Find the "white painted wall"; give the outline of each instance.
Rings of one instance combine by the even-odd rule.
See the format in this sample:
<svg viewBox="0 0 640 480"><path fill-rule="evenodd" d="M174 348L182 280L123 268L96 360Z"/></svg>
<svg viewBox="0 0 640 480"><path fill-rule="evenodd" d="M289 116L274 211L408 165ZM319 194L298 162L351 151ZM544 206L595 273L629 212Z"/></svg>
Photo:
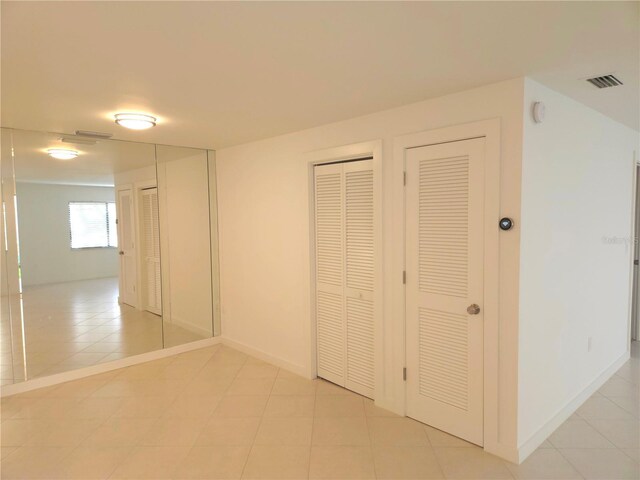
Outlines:
<svg viewBox="0 0 640 480"><path fill-rule="evenodd" d="M393 138L404 134L492 118L500 118L502 127L501 148L501 213L519 220L521 141L523 114L523 79L515 79L374 114L278 137L216 151L220 242L222 333L227 339L257 351L301 373L310 374L310 343L307 335L311 314L310 296L309 173L305 152L378 139L383 139L383 238L384 276L383 282L384 350L384 398L377 399L381 404L398 409L403 408L401 375L403 360L399 347L403 338L404 290L400 280L404 262L403 243L403 191L401 174L393 154ZM501 275L500 294L500 438L510 449L516 446L518 272L519 266L519 228L501 237L500 271Z"/></svg>
<svg viewBox="0 0 640 480"><path fill-rule="evenodd" d="M638 150L638 133L570 99L528 79L525 83L520 264L519 355L519 445L529 441L609 367L627 353L631 256L634 149ZM543 123L535 125L529 112L533 101L545 102L547 115ZM592 350L588 351L588 337L592 337Z"/></svg>
<svg viewBox="0 0 640 480"><path fill-rule="evenodd" d="M27 183L17 182L16 187L17 193L20 254L22 269L22 285L26 286L118 276L118 261L117 248L71 249L68 204L73 201L114 201L114 187L79 186Z"/></svg>

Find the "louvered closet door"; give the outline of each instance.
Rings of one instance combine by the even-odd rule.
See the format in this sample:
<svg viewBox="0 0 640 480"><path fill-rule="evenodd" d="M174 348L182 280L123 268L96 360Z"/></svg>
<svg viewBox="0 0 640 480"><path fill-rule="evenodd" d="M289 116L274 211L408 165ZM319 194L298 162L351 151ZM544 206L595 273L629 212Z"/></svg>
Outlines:
<svg viewBox="0 0 640 480"><path fill-rule="evenodd" d="M160 316L162 303L161 298L161 280L160 257L159 225L157 188L150 188L142 191L143 226L145 274L145 309Z"/></svg>
<svg viewBox="0 0 640 480"><path fill-rule="evenodd" d="M318 374L321 377L359 393L372 398L374 387L374 330L373 326L374 240L373 166L371 159L346 163L315 167L316 229L316 266L317 302L316 306Z"/></svg>
<svg viewBox="0 0 640 480"><path fill-rule="evenodd" d="M473 139L407 150L406 227L407 310L406 337L407 359L407 414L411 417L479 445L483 444L483 314L470 315L466 308L477 303L482 309L483 287L483 255L484 139Z"/></svg>
<svg viewBox="0 0 640 480"><path fill-rule="evenodd" d="M345 383L345 363L344 280L344 188L342 164L315 167L315 200L316 236L316 286L317 360L318 376L340 385Z"/></svg>

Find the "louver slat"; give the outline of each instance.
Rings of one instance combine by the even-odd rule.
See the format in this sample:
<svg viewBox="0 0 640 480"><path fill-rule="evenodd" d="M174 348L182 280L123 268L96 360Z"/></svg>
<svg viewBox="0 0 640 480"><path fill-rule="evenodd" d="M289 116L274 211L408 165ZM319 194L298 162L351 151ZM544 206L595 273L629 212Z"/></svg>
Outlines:
<svg viewBox="0 0 640 480"><path fill-rule="evenodd" d="M467 354L468 348L467 319L466 315L458 315L422 308L419 312L419 341L420 345L419 372L419 387L421 395L443 402L467 411L468 403L468 367Z"/></svg>
<svg viewBox="0 0 640 480"><path fill-rule="evenodd" d="M342 185L340 173L331 173L316 175L316 244L317 266L317 281L331 285L341 286L343 282L343 257L342 252L343 248L342 237L342 196L341 191Z"/></svg>
<svg viewBox="0 0 640 480"><path fill-rule="evenodd" d="M347 298L347 379L353 382L360 384L368 389L373 389L374 385L374 342L373 319L373 303L368 300L363 300Z"/></svg>
<svg viewBox="0 0 640 480"><path fill-rule="evenodd" d="M469 194L468 175L468 157L440 160L424 160L419 163L419 283L420 291L463 298L467 296L468 234L468 198Z"/></svg>
<svg viewBox="0 0 640 480"><path fill-rule="evenodd" d="M160 252L158 204L157 190L153 189L143 190L142 197L143 231L144 231L143 240L144 255L146 266L146 308L153 313L160 313L161 307L161 283Z"/></svg>
<svg viewBox="0 0 640 480"><path fill-rule="evenodd" d="M373 170L363 170L361 171L350 171L345 173L346 233L346 287L373 292L373 287L373 205Z"/></svg>
<svg viewBox="0 0 640 480"><path fill-rule="evenodd" d="M342 318L342 299L340 295L323 292L318 292L317 297L317 316L316 314L317 328L318 368L320 372L325 371L340 377L344 377L344 354L343 356L344 344Z"/></svg>
<svg viewBox="0 0 640 480"><path fill-rule="evenodd" d="M587 79L587 83L588 82L600 89L605 88L613 87L623 85L623 82L614 75L605 75L603 76L595 77Z"/></svg>

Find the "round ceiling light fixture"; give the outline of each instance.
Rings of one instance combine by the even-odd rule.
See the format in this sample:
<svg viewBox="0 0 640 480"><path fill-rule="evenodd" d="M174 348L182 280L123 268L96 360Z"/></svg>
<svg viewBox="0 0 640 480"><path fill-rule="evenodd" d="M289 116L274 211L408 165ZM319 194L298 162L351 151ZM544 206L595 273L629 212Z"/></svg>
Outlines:
<svg viewBox="0 0 640 480"><path fill-rule="evenodd" d="M155 126L157 119L151 115L131 113L119 113L115 115L115 123L128 129L141 130L147 129Z"/></svg>
<svg viewBox="0 0 640 480"><path fill-rule="evenodd" d="M79 151L67 149L52 148L47 150L48 155L56 159L63 160L70 160L75 158L79 155Z"/></svg>

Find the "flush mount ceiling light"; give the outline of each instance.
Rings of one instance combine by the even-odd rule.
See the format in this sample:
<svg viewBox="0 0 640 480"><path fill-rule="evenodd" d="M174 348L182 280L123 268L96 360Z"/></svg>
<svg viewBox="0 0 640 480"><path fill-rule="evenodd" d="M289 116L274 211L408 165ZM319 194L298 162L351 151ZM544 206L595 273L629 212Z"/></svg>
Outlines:
<svg viewBox="0 0 640 480"><path fill-rule="evenodd" d="M137 130L142 130L150 128L156 125L156 118L152 116L144 114L128 113L119 113L115 115L115 121L117 124L126 128Z"/></svg>
<svg viewBox="0 0 640 480"><path fill-rule="evenodd" d="M56 159L63 160L69 160L75 158L79 155L79 152L75 150L65 149L52 148L47 150L48 155Z"/></svg>

